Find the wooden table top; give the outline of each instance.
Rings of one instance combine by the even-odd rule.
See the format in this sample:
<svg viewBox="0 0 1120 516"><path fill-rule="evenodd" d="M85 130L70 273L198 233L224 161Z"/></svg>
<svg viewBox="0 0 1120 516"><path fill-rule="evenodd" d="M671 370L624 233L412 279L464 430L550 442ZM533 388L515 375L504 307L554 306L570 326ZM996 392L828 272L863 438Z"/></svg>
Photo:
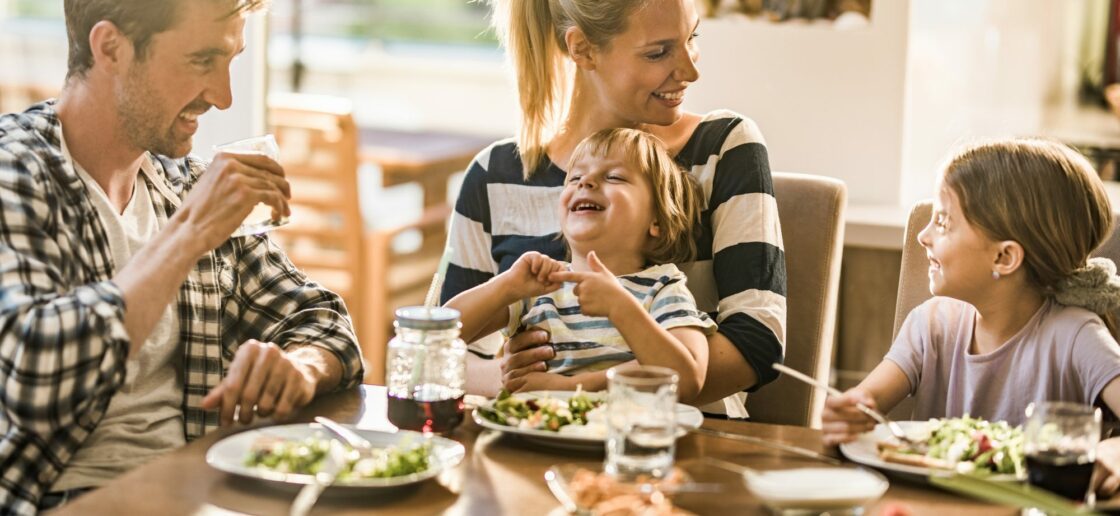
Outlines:
<svg viewBox="0 0 1120 516"><path fill-rule="evenodd" d="M601 463L602 455L561 452L536 448L516 438L481 429L468 418L449 437L464 444L468 453L461 464L435 479L408 489L387 492L367 490L325 493L311 514L532 514L564 514L544 483L543 474L552 464L574 462ZM222 429L149 463L78 499L55 514L286 514L298 490L282 488L215 470L205 463L205 454L210 445L238 429ZM931 488L894 481L884 497L867 508L870 515L901 507L909 514L1017 514L1017 510L977 502ZM364 386L351 391L323 396L302 411L296 421L308 421L318 414L367 429L394 431L387 419L384 386ZM812 466L819 464L764 448L725 439L690 434L678 440L677 463L683 465L708 455L744 465L762 468ZM749 514L765 512L758 502L730 474L710 467L698 481L726 483L730 488L718 494L680 494L676 498L680 505L701 514ZM822 452L819 432L808 428L713 420L706 420L705 427L773 440Z"/></svg>

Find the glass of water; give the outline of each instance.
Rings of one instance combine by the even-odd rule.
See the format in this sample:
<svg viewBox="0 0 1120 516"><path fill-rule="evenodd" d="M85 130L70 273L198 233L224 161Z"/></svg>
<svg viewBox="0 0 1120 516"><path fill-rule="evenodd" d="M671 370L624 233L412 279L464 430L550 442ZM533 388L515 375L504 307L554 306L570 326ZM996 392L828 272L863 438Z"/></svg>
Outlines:
<svg viewBox="0 0 1120 516"><path fill-rule="evenodd" d="M249 154L264 155L275 161L279 160L279 150L278 145L273 135L268 134L215 146L213 151L234 154ZM288 217L282 215L277 219L273 219L271 206L263 203L258 203L239 227L231 236L238 237L260 234L289 223Z"/></svg>
<svg viewBox="0 0 1120 516"><path fill-rule="evenodd" d="M605 471L619 478L633 480L640 476L647 476L657 479L664 478L672 469L675 449L676 429L676 405L678 393L678 374L670 368L635 365L625 365L611 368L607 373L609 387L607 405L608 437L606 447Z"/></svg>
<svg viewBox="0 0 1120 516"><path fill-rule="evenodd" d="M1026 410L1026 421L1024 429L1024 445L1029 483L1076 501L1087 500L1095 459L1097 445L1100 439L1101 419L1101 409L1077 403L1047 401L1030 404Z"/></svg>

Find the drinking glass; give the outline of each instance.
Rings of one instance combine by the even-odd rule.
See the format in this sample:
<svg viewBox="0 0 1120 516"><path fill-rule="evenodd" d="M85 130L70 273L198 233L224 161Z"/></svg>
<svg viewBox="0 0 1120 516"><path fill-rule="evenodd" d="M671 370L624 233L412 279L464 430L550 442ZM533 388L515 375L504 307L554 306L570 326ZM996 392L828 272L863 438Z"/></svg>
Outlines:
<svg viewBox="0 0 1120 516"><path fill-rule="evenodd" d="M213 151L235 154L253 154L266 156L275 161L279 159L279 150L278 145L273 135L268 134L215 146ZM235 232L230 236L239 237L260 234L289 223L288 217L281 215L279 219L274 220L272 216L272 207L263 203L258 203Z"/></svg>
<svg viewBox="0 0 1120 516"><path fill-rule="evenodd" d="M1073 500L1082 501L1086 499L1095 462L1096 448L1100 439L1101 411L1097 408L1075 403L1047 401L1029 404L1025 413L1027 419L1024 430L1024 451L1026 458L1029 483Z"/></svg>
<svg viewBox="0 0 1120 516"><path fill-rule="evenodd" d="M676 407L678 387L678 375L673 369L651 366L626 365L613 367L607 372L608 384L607 414L608 430L605 471L620 478L632 480L642 476L647 476L657 479L666 477L672 468L675 449L676 427Z"/></svg>
<svg viewBox="0 0 1120 516"><path fill-rule="evenodd" d="M386 382L388 394L388 420L399 428L430 433L444 433L453 429L463 421L467 346L460 337L459 311L450 308L415 306L398 309L395 313L396 336L389 342L386 363Z"/></svg>

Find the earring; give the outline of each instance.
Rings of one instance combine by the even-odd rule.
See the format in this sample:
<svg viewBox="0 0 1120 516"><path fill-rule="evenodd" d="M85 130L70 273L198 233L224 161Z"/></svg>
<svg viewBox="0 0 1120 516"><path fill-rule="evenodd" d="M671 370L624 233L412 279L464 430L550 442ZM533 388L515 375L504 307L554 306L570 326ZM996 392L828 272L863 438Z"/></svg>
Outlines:
<svg viewBox="0 0 1120 516"><path fill-rule="evenodd" d="M1000 273L997 272L999 271L992 271L992 279L995 280L999 280L1001 276L1000 277Z"/></svg>

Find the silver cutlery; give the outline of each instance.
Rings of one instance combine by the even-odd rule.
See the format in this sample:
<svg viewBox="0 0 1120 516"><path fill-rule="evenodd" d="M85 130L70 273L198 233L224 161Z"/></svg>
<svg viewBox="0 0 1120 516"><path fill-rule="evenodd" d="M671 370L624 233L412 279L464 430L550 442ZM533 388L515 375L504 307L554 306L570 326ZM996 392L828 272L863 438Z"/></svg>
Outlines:
<svg viewBox="0 0 1120 516"><path fill-rule="evenodd" d="M894 437L904 444L914 447L920 447L924 445L910 438L899 424L878 411L862 403L857 403L856 408L879 423L884 425ZM772 367L778 371L805 383L825 390L828 394L838 397L844 395L841 391L823 382L782 364L776 363Z"/></svg>
<svg viewBox="0 0 1120 516"><path fill-rule="evenodd" d="M305 516L314 505L324 490L332 484L346 464L346 452L337 440L332 440L326 463L323 469L315 475L314 482L303 487L293 502L290 512L290 516ZM361 458L369 458L373 452L373 446L369 441L350 429L326 417L315 417L317 422L351 448L357 451Z"/></svg>
<svg viewBox="0 0 1120 516"><path fill-rule="evenodd" d="M691 432L726 439L744 442L785 452L807 458L827 463L833 465L842 465L841 461L835 458L816 452L795 446L779 442L771 441L756 437L721 431L702 427L689 430Z"/></svg>
<svg viewBox="0 0 1120 516"><path fill-rule="evenodd" d="M315 474L313 483L303 486L294 500L290 509L290 516L306 516L317 501L324 490L332 484L346 463L345 457L346 453L339 442L331 439L330 446L323 469Z"/></svg>

